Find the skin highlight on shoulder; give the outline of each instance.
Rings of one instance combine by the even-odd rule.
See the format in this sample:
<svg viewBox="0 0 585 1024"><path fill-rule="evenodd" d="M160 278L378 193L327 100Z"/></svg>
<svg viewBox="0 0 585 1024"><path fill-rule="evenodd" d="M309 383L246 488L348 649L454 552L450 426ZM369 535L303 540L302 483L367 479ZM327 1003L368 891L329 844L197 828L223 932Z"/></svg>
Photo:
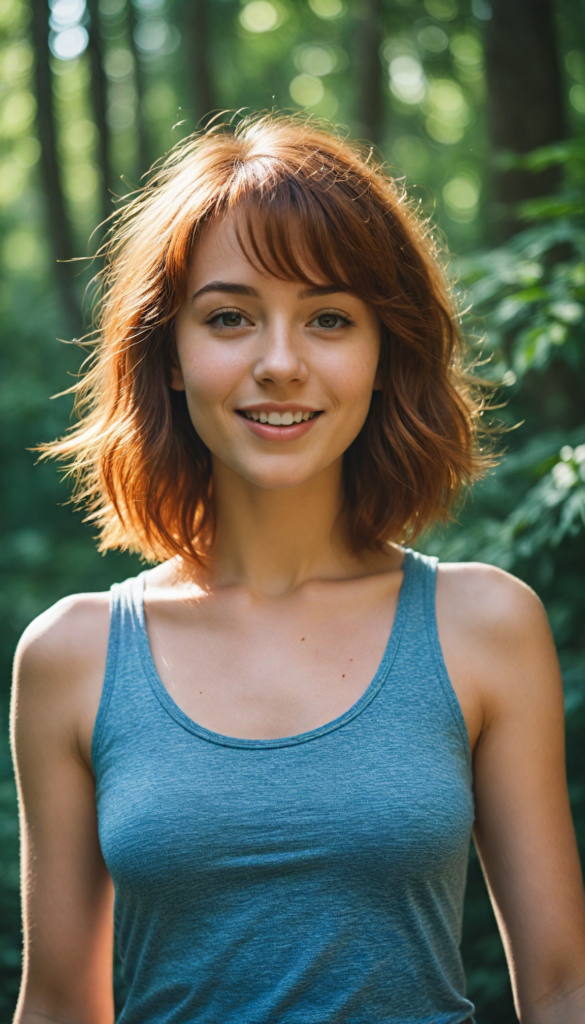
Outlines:
<svg viewBox="0 0 585 1024"><path fill-rule="evenodd" d="M441 563L438 570L436 608L438 630L445 664L467 723L472 753L491 723L509 708L511 703L533 699L532 691L540 686L557 693L559 684L558 668L549 624L541 601L531 588L505 571L484 563ZM548 672L542 682L536 668L537 662L547 665ZM532 663L536 667L534 672L527 671Z"/></svg>
<svg viewBox="0 0 585 1024"><path fill-rule="evenodd" d="M485 563L441 563L438 572L438 586L460 620L465 622L467 629L493 633L498 630L503 637L507 631L514 633L523 628L531 629L544 614L542 603L534 591L522 581L504 570Z"/></svg>
<svg viewBox="0 0 585 1024"><path fill-rule="evenodd" d="M69 743L72 749L77 750L87 767L91 768L91 738L100 700L107 655L110 613L108 593L86 593L63 598L36 618L26 629L17 648L14 665L15 684L13 691L13 730L22 717L26 728L27 718L33 715L46 723L47 728L58 727L64 743Z"/></svg>

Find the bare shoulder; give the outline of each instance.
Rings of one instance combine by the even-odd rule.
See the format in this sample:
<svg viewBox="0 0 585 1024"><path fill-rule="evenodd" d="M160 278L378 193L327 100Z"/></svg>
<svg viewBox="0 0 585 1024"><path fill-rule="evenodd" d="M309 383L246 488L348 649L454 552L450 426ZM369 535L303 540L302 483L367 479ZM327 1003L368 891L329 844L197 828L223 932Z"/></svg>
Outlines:
<svg viewBox="0 0 585 1024"><path fill-rule="evenodd" d="M467 628L493 638L494 634L514 636L518 639L548 624L542 603L534 591L525 583L502 569L483 563L444 563L439 566L437 589L437 599L444 607L444 612L452 614Z"/></svg>
<svg viewBox="0 0 585 1024"><path fill-rule="evenodd" d="M13 729L28 732L36 736L38 730L48 737L52 734L78 741L81 735L89 738L99 703L106 664L109 629L109 593L86 593L64 598L33 620L22 635L15 654L12 718Z"/></svg>
<svg viewBox="0 0 585 1024"><path fill-rule="evenodd" d="M109 593L86 593L67 597L59 601L32 621L23 633L17 648L15 661L18 673L26 678L40 675L59 673L74 663L91 660L97 655L103 655L109 633Z"/></svg>
<svg viewBox="0 0 585 1024"><path fill-rule="evenodd" d="M445 661L456 690L474 710L476 724L480 717L484 725L501 711L508 715L515 706L521 712L530 703L545 703L549 708L562 706L562 687L554 643L544 607L533 590L514 576L500 569L481 563L445 563L440 566L437 579L437 623Z"/></svg>

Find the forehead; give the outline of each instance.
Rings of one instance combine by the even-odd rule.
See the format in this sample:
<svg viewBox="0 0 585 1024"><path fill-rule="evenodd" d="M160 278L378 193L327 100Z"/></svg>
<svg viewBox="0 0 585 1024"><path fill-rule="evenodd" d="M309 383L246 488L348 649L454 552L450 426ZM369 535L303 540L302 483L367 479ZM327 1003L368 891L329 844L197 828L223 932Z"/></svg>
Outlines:
<svg viewBox="0 0 585 1024"><path fill-rule="evenodd" d="M253 209L233 210L216 217L206 224L195 244L190 258L188 276L189 283L201 285L204 278L211 280L225 275L226 269L230 269L230 280L236 272L241 280L248 280L254 277L272 277L282 281L301 282L310 285L338 284L348 291L351 283L345 280L340 270L332 273L330 268L320 267L318 254L314 252L299 223L290 218L285 227L272 223L271 218Z"/></svg>
<svg viewBox="0 0 585 1024"><path fill-rule="evenodd" d="M232 214L227 214L213 220L205 226L200 236L195 243L189 262L189 278L198 277L202 274L214 276L213 270L226 265L236 266L243 271L249 272L254 269L240 241L238 234L236 217Z"/></svg>

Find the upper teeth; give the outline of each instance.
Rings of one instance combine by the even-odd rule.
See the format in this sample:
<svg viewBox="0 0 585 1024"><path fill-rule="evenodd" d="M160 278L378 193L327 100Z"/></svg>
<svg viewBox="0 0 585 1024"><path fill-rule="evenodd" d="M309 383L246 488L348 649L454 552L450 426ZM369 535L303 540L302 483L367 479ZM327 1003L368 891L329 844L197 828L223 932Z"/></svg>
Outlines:
<svg viewBox="0 0 585 1024"><path fill-rule="evenodd" d="M248 411L244 410L244 414L249 419L276 426L287 426L303 421L307 421L315 415L315 412L287 411L282 414L274 411L268 413L264 412Z"/></svg>

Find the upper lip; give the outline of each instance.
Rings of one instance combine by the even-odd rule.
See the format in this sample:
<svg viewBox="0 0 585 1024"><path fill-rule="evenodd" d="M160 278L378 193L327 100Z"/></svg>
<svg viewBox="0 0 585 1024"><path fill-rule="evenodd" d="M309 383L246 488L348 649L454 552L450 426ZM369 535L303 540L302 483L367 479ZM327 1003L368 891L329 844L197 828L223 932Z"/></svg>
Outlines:
<svg viewBox="0 0 585 1024"><path fill-rule="evenodd" d="M284 403L265 402L244 406L239 406L237 411L248 412L264 412L268 413L273 412L283 413L288 411L293 412L299 411L313 413L323 411L317 408L309 406L303 403L288 402Z"/></svg>

